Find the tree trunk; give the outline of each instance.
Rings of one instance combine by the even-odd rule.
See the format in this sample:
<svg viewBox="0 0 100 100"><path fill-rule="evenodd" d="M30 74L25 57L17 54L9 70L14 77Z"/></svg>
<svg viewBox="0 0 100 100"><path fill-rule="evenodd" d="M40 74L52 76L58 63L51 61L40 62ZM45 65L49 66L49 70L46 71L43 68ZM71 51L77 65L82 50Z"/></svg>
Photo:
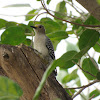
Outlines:
<svg viewBox="0 0 100 100"><path fill-rule="evenodd" d="M37 88L41 80L43 74L47 65L34 51L35 50L27 46L21 45L23 46L16 46L18 47L7 45L0 45L0 75L6 76L11 79L18 83L21 88L22 88L23 92L23 94L20 100L32 100L32 99ZM72 100L72 99L66 92L63 88L57 81L54 74L52 73L48 78L45 84L45 85L42 90L39 100L55 100L56 98L60 98L62 100Z"/></svg>
<svg viewBox="0 0 100 100"><path fill-rule="evenodd" d="M100 6L97 2L97 0L75 0L78 2L92 14L90 15L92 15L97 19L100 21Z"/></svg>

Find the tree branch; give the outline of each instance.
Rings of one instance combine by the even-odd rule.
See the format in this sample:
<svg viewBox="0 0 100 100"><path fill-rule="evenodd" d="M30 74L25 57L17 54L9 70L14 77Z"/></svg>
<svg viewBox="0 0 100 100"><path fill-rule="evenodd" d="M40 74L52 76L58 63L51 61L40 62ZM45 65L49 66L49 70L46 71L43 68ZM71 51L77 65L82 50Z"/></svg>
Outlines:
<svg viewBox="0 0 100 100"><path fill-rule="evenodd" d="M100 82L99 80L94 80L94 81L86 85L81 86L79 87L67 88L65 89L76 89L85 88L90 86L94 84L95 83Z"/></svg>
<svg viewBox="0 0 100 100"><path fill-rule="evenodd" d="M81 88L76 94L71 97L74 98L78 95L86 88L94 84L95 83L100 82L99 80L96 80L88 84L78 88Z"/></svg>
<svg viewBox="0 0 100 100"><path fill-rule="evenodd" d="M40 15L47 13L48 12L43 12L39 14L38 14L35 19L33 23L34 25L36 20Z"/></svg>
<svg viewBox="0 0 100 100"><path fill-rule="evenodd" d="M73 22L60 18L50 13L48 9L47 9L45 4L44 1L45 0L41 0L41 3L43 7L47 12L48 14L55 18L69 23L80 26L87 27L100 27L100 25L86 25Z"/></svg>
<svg viewBox="0 0 100 100"><path fill-rule="evenodd" d="M33 96L35 93L36 89L38 86L46 69L47 65L47 64L40 56L35 53L35 50L27 46L22 45L17 47L8 45L0 45L0 75L5 75L9 78L13 80L17 83L18 83L21 88L22 88L23 92L23 94L20 100L32 100ZM54 73L51 73L51 74L46 81L46 82L42 90L41 94L39 98L39 100L51 100L59 98L63 100L72 100L72 99L67 93L64 89L57 81L55 77Z"/></svg>

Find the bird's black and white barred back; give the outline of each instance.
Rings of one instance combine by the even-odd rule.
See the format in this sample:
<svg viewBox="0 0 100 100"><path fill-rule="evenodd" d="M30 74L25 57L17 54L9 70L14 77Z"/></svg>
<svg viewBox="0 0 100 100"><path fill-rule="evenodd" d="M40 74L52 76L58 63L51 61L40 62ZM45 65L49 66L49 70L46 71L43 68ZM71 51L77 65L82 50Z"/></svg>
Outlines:
<svg viewBox="0 0 100 100"><path fill-rule="evenodd" d="M55 57L53 45L50 39L46 36L47 37L46 40L46 46L48 50L48 52L50 56L52 59L53 61L55 58Z"/></svg>

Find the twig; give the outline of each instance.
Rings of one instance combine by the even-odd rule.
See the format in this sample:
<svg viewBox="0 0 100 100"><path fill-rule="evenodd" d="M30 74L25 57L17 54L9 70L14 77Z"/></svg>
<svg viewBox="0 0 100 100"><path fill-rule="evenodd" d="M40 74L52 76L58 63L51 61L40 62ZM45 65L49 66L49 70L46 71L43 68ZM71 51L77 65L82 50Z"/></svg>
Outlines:
<svg viewBox="0 0 100 100"><path fill-rule="evenodd" d="M44 4L44 0L41 0L41 3L43 7L47 12L47 13L55 18L66 22L80 26L87 27L100 27L100 25L86 25L73 22L60 18L50 13L46 7L45 2Z"/></svg>
<svg viewBox="0 0 100 100"><path fill-rule="evenodd" d="M99 70L99 68L97 64L93 58L88 54L90 53L87 53L91 61L95 67Z"/></svg>
<svg viewBox="0 0 100 100"><path fill-rule="evenodd" d="M74 63L84 72L96 78L96 76L87 71L86 71L80 67L80 65L73 61L72 62Z"/></svg>
<svg viewBox="0 0 100 100"><path fill-rule="evenodd" d="M71 97L74 98L82 92L85 88L83 88L79 90L76 94Z"/></svg>
<svg viewBox="0 0 100 100"><path fill-rule="evenodd" d="M72 1L72 6L73 4L75 8L78 9L83 13L85 13L81 8L76 5L75 6L72 0L71 3ZM65 2L70 3L68 1Z"/></svg>
<svg viewBox="0 0 100 100"><path fill-rule="evenodd" d="M83 17L85 17L82 13L78 11L76 7L74 6L73 1L71 5L69 2L65 1L67 3L71 6Z"/></svg>
<svg viewBox="0 0 100 100"><path fill-rule="evenodd" d="M100 29L100 27L87 27L87 29L91 29L99 31Z"/></svg>
<svg viewBox="0 0 100 100"><path fill-rule="evenodd" d="M85 85L79 87L67 88L65 89L77 89L84 88L88 87L97 82L100 82L99 80L94 80L94 81L86 85Z"/></svg>
<svg viewBox="0 0 100 100"><path fill-rule="evenodd" d="M62 14L61 15L72 19L76 19L72 17L67 15L67 16L65 15L67 14L65 14L61 12L55 11L48 9L50 11L58 14Z"/></svg>
<svg viewBox="0 0 100 100"><path fill-rule="evenodd" d="M59 14L68 18L76 20L74 19L78 19L73 17L75 16L74 15L70 16L58 11L54 11L50 9L48 9L48 11L52 11L51 12ZM42 8L40 8L44 10L46 9ZM46 11L46 13L47 13L47 12Z"/></svg>
<svg viewBox="0 0 100 100"><path fill-rule="evenodd" d="M33 24L35 24L36 19L41 15L46 13L48 12L43 12L39 14L38 14L35 19Z"/></svg>
<svg viewBox="0 0 100 100"><path fill-rule="evenodd" d="M91 99L96 95L94 94L89 98L89 100L93 100Z"/></svg>
<svg viewBox="0 0 100 100"><path fill-rule="evenodd" d="M76 94L71 97L74 98L78 95L86 88L97 82L100 82L99 80L96 80L92 82L80 88L83 88L79 90Z"/></svg>
<svg viewBox="0 0 100 100"><path fill-rule="evenodd" d="M99 42L95 43L98 44L100 47L100 43Z"/></svg>

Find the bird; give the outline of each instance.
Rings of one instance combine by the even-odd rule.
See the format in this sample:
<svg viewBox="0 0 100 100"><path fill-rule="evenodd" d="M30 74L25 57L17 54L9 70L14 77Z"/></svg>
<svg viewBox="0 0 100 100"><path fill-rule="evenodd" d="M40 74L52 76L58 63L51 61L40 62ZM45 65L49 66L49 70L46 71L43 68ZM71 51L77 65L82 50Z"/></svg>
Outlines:
<svg viewBox="0 0 100 100"><path fill-rule="evenodd" d="M31 26L33 29L35 33L34 42L34 49L38 51L43 57L45 60L48 60L48 62L52 62L55 58L54 49L53 45L51 41L46 35L45 29L43 25L37 24L39 25Z"/></svg>

